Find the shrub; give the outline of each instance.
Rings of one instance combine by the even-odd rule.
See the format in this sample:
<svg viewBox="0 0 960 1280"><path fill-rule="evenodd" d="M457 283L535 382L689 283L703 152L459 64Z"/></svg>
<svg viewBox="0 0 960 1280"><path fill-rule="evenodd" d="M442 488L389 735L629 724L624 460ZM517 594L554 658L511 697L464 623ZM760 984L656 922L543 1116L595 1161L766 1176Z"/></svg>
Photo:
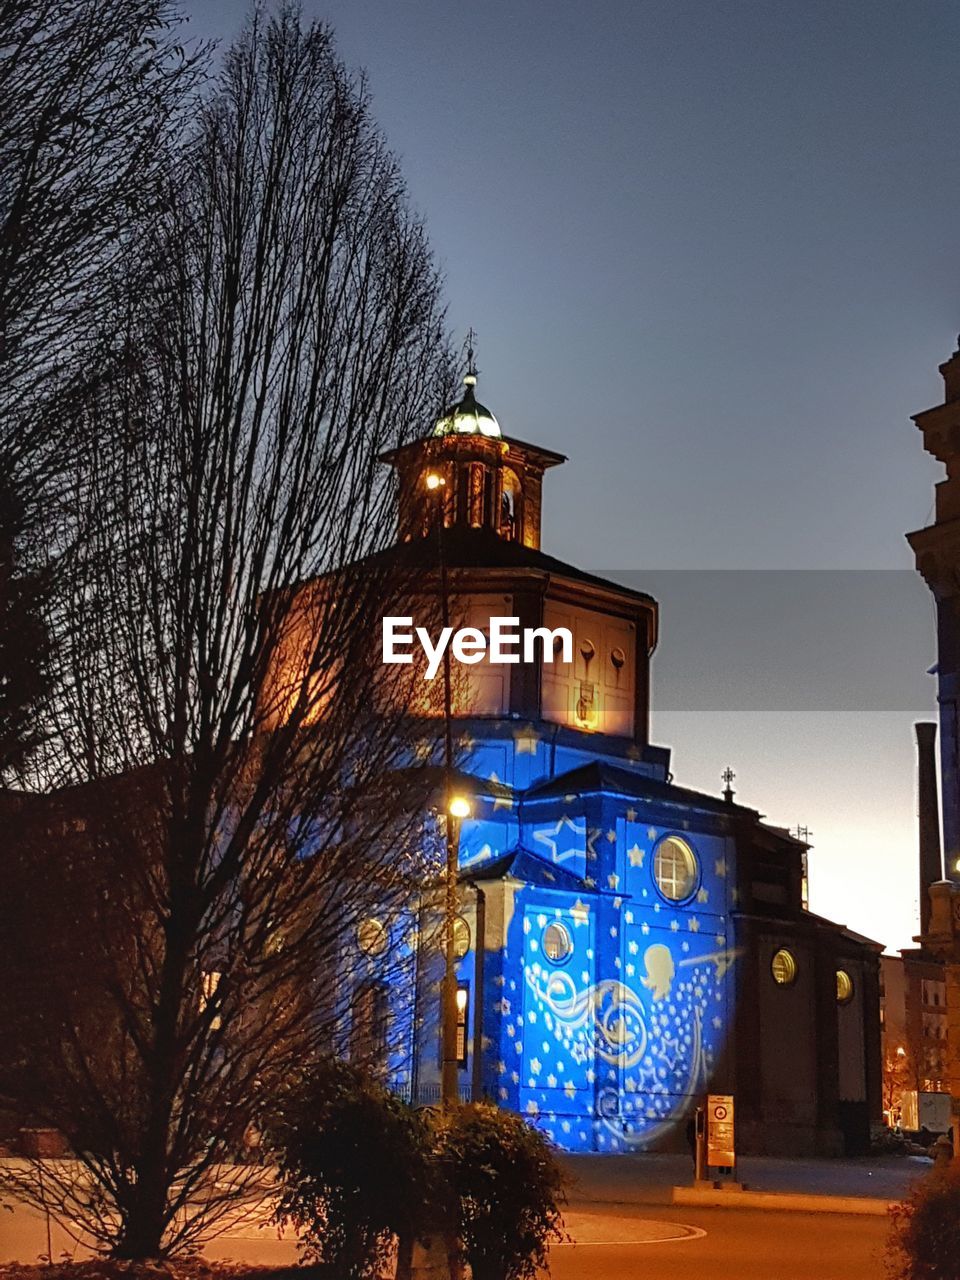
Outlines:
<svg viewBox="0 0 960 1280"><path fill-rule="evenodd" d="M954 1163L927 1176L904 1202L892 1210L894 1225L890 1251L894 1274L904 1280L960 1280L960 1166Z"/></svg>
<svg viewBox="0 0 960 1280"><path fill-rule="evenodd" d="M432 1202L437 1199L429 1133L424 1117L355 1067L331 1059L314 1063L289 1090L274 1119L266 1124L266 1140L278 1162L281 1192L274 1218L280 1224L297 1228L302 1262L325 1263L335 1280L355 1280L382 1270L396 1236L402 1255L425 1230Z"/></svg>
<svg viewBox="0 0 960 1280"><path fill-rule="evenodd" d="M474 1280L531 1280L545 1264L549 1241L564 1239L561 1214L566 1178L544 1136L516 1115L487 1104L472 1104L436 1118L437 1149L447 1180L459 1204L458 1229L465 1258L470 1264Z"/></svg>

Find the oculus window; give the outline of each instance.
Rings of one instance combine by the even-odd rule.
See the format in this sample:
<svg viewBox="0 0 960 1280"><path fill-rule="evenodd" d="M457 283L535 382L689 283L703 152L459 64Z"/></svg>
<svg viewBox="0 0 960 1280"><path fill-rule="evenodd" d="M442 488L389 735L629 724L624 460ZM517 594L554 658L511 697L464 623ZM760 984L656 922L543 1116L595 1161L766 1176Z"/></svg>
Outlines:
<svg viewBox="0 0 960 1280"><path fill-rule="evenodd" d="M547 925L543 932L542 945L543 954L553 963L563 963L571 954L573 947L569 932L562 923L554 921Z"/></svg>
<svg viewBox="0 0 960 1280"><path fill-rule="evenodd" d="M471 933L469 925L462 916L456 916L453 925L453 947L455 959L459 961L465 957L471 947Z"/></svg>
<svg viewBox="0 0 960 1280"><path fill-rule="evenodd" d="M382 922L375 918L369 917L361 922L357 930L357 942L360 949L364 954L371 956L379 956L386 950L388 943L388 933Z"/></svg>
<svg viewBox="0 0 960 1280"><path fill-rule="evenodd" d="M792 952L785 948L781 948L774 955L771 962L771 973L775 982L781 986L789 986L795 982L798 972L797 962Z"/></svg>
<svg viewBox="0 0 960 1280"><path fill-rule="evenodd" d="M696 888L699 876L699 868L696 856L687 842L676 836L667 836L657 845L654 857L653 874L658 889L663 896L672 902L682 902L689 898Z"/></svg>

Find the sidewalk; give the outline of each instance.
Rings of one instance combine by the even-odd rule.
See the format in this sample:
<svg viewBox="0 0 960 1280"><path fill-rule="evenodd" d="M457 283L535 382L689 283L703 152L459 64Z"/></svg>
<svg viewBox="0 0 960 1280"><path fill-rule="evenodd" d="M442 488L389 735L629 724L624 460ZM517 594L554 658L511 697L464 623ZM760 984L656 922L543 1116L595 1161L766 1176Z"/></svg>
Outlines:
<svg viewBox="0 0 960 1280"><path fill-rule="evenodd" d="M562 1156L562 1161L574 1180L570 1193L571 1204L603 1203L622 1204L677 1204L674 1188L685 1188L679 1199L687 1203L717 1203L718 1196L729 1197L721 1203L777 1208L804 1208L809 1211L884 1212L886 1204L902 1199L917 1181L933 1167L931 1161L920 1157L881 1156L852 1159L783 1159L772 1157L746 1157L738 1163L738 1178L750 1190L742 1194L726 1191L713 1195L693 1190L691 1161L686 1154L659 1154ZM835 1206L814 1202L837 1199ZM849 1201L870 1202L858 1206ZM759 1198L753 1193L767 1193Z"/></svg>

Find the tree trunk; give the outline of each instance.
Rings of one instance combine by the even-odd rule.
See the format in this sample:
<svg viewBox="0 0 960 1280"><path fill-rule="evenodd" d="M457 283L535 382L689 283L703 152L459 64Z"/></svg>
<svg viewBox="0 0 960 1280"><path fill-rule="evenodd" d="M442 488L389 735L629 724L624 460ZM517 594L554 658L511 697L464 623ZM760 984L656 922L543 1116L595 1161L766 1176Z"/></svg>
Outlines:
<svg viewBox="0 0 960 1280"><path fill-rule="evenodd" d="M139 1181L131 1190L130 1197L126 1204L121 1231L112 1251L113 1256L128 1260L156 1259L160 1256L163 1237L167 1227L166 1198L166 1189L162 1178Z"/></svg>

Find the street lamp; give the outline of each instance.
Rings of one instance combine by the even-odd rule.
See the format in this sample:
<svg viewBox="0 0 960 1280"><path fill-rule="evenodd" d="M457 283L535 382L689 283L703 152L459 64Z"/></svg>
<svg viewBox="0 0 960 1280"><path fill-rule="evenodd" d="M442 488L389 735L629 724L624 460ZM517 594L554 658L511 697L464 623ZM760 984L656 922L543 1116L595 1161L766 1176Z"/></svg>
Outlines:
<svg viewBox="0 0 960 1280"><path fill-rule="evenodd" d="M455 928L458 912L458 859L460 828L461 821L471 815L471 805L465 796L448 793L445 814L446 854L444 919L444 947L445 959L442 989L442 1050L441 1105L448 1109L456 1105L459 1099L458 1075L460 1063L457 1042L458 1013L460 996L456 975Z"/></svg>

